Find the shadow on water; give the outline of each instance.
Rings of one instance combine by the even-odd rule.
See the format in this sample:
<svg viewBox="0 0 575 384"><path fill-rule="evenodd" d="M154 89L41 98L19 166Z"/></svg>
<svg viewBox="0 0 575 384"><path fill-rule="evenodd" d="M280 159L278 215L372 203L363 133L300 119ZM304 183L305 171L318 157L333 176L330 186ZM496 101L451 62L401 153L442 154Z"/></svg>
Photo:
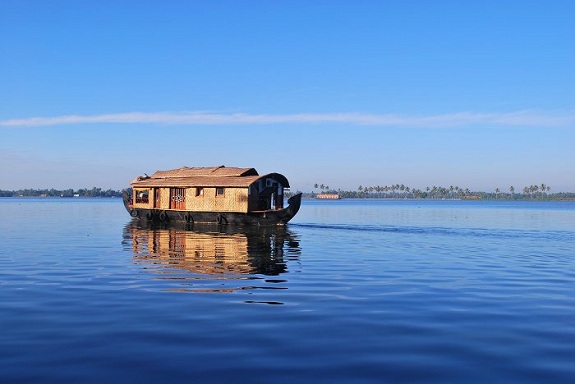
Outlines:
<svg viewBox="0 0 575 384"><path fill-rule="evenodd" d="M173 291L216 292L228 292L249 289L282 289L278 287L266 285L286 281L271 278L288 272L288 261L298 262L301 251L298 238L294 233L285 227L236 227L205 224L201 225L183 223L173 224L152 223L145 220L134 219L124 227L123 242L125 249L131 251L135 263L143 266L145 270L156 273L159 279L193 282L194 287L178 288L168 288ZM257 286L252 285L229 287L231 281L254 281L263 280L266 284ZM219 287L210 287L210 281Z"/></svg>

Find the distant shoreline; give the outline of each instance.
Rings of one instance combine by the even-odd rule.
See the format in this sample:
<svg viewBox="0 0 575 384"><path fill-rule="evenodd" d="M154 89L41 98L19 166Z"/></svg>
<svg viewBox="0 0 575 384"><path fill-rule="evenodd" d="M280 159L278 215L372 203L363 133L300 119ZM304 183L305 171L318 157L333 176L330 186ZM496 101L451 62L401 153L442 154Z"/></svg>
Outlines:
<svg viewBox="0 0 575 384"><path fill-rule="evenodd" d="M521 189L510 186L507 191L497 188L492 192L472 191L468 188L462 188L455 186L443 187L439 186L427 187L422 189L414 188L399 184L388 186L371 186L367 187L359 186L357 190L347 191L339 189L334 189L327 186L315 184L314 189L310 192L303 192L303 198L314 198L347 199L359 198L372 199L370 198L405 200L405 199L420 200L499 200L504 201L527 200L534 200L538 201L549 200L568 201L575 200L575 192L550 192L550 187L545 184L527 186ZM318 193L316 189L320 190Z"/></svg>
<svg viewBox="0 0 575 384"><path fill-rule="evenodd" d="M89 189L88 188L72 189L70 188L61 190L52 188L48 189L30 189L8 190L0 190L0 197L31 197L54 198L67 198L90 197L122 197L122 191L109 189L105 190L101 188L94 187Z"/></svg>
<svg viewBox="0 0 575 384"><path fill-rule="evenodd" d="M341 197L338 199L318 199L314 197L307 196L303 196L302 199L307 200L327 201L350 200L371 200L394 201L460 201L469 202L492 201L531 201L535 202L548 201L575 201L575 197L564 197L530 198L526 197L518 198L478 198L474 199L456 198L403 198L381 197Z"/></svg>
<svg viewBox="0 0 575 384"><path fill-rule="evenodd" d="M434 201L445 200L477 201L486 200L509 201L575 201L575 192L557 192L553 193L540 191L527 191L515 193L497 191L493 192L477 192L459 189L432 188L428 191L406 189L404 190L399 189L390 191L362 190L357 191L327 190L320 193L313 192L286 192L285 197L289 197L298 193L302 193L302 199L315 199L319 196L330 196L320 200L361 199L406 200L430 200ZM0 197L39 198L121 198L123 191L93 187L94 188L68 189L61 190L53 189L31 189L9 190L0 190Z"/></svg>
<svg viewBox="0 0 575 384"><path fill-rule="evenodd" d="M370 200L393 201L455 201L470 202L493 201L511 202L513 201L542 202L546 201L551 202L575 202L575 197L564 197L530 198L526 197L520 198L500 198L496 199L492 198L478 198L474 199L456 198L407 198L385 197L344 197L337 199L319 199L309 196L303 196L302 199L307 200L334 202L345 200ZM51 200L62 199L70 200L79 199L116 199L122 197L121 196L42 196L38 195L30 196L15 195L13 196L0 196L0 199L47 199ZM289 194L286 194L286 198L288 198Z"/></svg>
<svg viewBox="0 0 575 384"><path fill-rule="evenodd" d="M120 197L122 196L0 196L0 199L8 199L12 198L27 199L84 199L88 198L93 199L97 198L100 199L115 199Z"/></svg>

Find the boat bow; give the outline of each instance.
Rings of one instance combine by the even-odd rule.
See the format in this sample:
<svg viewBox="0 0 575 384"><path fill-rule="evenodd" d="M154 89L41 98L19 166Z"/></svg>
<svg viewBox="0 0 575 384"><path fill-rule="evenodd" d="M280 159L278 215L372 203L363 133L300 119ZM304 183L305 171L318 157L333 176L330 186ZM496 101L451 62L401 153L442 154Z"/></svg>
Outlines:
<svg viewBox="0 0 575 384"><path fill-rule="evenodd" d="M285 223L295 216L299 210L301 205L302 193L298 193L288 199L288 206L285 210L288 218L285 222Z"/></svg>

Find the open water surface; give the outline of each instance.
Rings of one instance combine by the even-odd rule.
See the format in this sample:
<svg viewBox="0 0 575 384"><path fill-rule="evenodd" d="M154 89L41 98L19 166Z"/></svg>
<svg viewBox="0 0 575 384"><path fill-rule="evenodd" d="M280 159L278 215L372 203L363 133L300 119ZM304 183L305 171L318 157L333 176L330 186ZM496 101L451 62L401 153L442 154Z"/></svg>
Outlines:
<svg viewBox="0 0 575 384"><path fill-rule="evenodd" d="M131 220L119 199L31 199L3 198L0 207L0 382L227 382L260 383L326 382L330 383L469 382L569 383L575 381L575 202L389 201L371 200L303 201L299 215L285 228L251 230L213 227L162 227Z"/></svg>

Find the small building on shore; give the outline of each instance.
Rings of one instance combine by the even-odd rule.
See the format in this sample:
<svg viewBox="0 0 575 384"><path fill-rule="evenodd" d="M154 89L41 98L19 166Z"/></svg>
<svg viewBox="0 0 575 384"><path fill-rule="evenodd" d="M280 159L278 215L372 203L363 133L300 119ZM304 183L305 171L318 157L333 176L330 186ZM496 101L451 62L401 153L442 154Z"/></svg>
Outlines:
<svg viewBox="0 0 575 384"><path fill-rule="evenodd" d="M340 199L340 198L339 194L332 194L326 193L322 193L317 195L316 194L316 199L335 200Z"/></svg>

